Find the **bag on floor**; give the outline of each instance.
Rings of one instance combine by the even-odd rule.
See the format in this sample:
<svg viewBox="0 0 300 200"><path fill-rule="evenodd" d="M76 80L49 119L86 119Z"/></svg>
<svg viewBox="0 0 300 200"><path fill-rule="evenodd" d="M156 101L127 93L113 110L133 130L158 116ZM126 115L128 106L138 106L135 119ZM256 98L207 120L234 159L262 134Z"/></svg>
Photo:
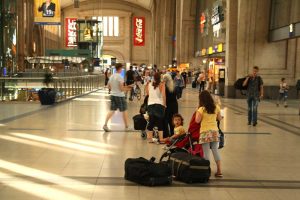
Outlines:
<svg viewBox="0 0 300 200"><path fill-rule="evenodd" d="M139 184L147 186L151 186L170 185L172 182L172 175L170 167L165 163L154 163L155 158L152 157L150 160L141 157L139 158L128 158L125 162L125 179L131 181L135 182Z"/></svg>
<svg viewBox="0 0 300 200"><path fill-rule="evenodd" d="M139 115L136 115L133 117L134 127L135 130L145 130L147 125L147 122L142 114L137 114Z"/></svg>
<svg viewBox="0 0 300 200"><path fill-rule="evenodd" d="M170 165L172 170L172 174L176 177L176 180L182 181L186 183L207 183L211 174L210 161L202 158L201 157L192 155L188 153L182 152L177 152L179 153L175 153L171 154L169 164Z"/></svg>
<svg viewBox="0 0 300 200"><path fill-rule="evenodd" d="M192 84L192 88L196 88L197 84L196 81L193 81Z"/></svg>

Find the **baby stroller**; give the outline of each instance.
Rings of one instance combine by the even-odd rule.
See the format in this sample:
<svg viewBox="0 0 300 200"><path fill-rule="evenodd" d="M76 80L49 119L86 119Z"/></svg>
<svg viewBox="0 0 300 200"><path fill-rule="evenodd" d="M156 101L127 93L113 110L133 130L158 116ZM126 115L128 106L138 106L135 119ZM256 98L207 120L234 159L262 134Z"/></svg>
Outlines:
<svg viewBox="0 0 300 200"><path fill-rule="evenodd" d="M202 145L198 143L199 137L200 124L195 122L195 119L196 111L193 115L189 125L189 128L187 133L181 136L180 136L173 141L168 143L167 146L166 150L162 155L160 159L160 161L168 160L171 154L177 152L185 152L202 157L203 157L203 152Z"/></svg>

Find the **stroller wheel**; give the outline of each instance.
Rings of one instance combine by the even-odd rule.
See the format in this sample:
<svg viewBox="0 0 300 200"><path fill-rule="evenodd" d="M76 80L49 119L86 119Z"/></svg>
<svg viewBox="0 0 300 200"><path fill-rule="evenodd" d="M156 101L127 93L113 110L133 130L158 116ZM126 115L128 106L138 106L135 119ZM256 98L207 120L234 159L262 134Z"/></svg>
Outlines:
<svg viewBox="0 0 300 200"><path fill-rule="evenodd" d="M145 130L142 130L141 133L141 137L144 141L145 140L147 139L147 135Z"/></svg>

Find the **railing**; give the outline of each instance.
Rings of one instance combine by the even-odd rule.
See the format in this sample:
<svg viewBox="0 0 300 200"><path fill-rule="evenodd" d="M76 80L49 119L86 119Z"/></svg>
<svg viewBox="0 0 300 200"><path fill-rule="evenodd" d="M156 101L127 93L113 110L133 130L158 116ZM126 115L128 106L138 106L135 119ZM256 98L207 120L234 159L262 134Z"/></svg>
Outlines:
<svg viewBox="0 0 300 200"><path fill-rule="evenodd" d="M38 90L44 87L42 77L27 78L9 77L0 77L0 101L39 101ZM53 88L57 91L57 102L64 100L74 97L79 96L98 89L104 86L104 75L86 75L84 76L57 77L54 77L54 82L48 87Z"/></svg>

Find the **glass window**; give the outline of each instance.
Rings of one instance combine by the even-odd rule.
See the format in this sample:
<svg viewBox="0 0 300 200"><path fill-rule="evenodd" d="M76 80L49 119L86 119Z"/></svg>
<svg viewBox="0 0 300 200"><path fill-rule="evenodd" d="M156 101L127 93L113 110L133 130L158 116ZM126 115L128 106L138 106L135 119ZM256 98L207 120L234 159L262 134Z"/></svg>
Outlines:
<svg viewBox="0 0 300 200"><path fill-rule="evenodd" d="M103 34L104 36L108 36L108 19L105 15L105 17L103 17Z"/></svg>
<svg viewBox="0 0 300 200"><path fill-rule="evenodd" d="M109 36L113 36L113 32L114 24L113 17L109 17L109 25L108 23Z"/></svg>
<svg viewBox="0 0 300 200"><path fill-rule="evenodd" d="M115 15L114 20L114 36L118 37L119 35L119 17L116 17Z"/></svg>

